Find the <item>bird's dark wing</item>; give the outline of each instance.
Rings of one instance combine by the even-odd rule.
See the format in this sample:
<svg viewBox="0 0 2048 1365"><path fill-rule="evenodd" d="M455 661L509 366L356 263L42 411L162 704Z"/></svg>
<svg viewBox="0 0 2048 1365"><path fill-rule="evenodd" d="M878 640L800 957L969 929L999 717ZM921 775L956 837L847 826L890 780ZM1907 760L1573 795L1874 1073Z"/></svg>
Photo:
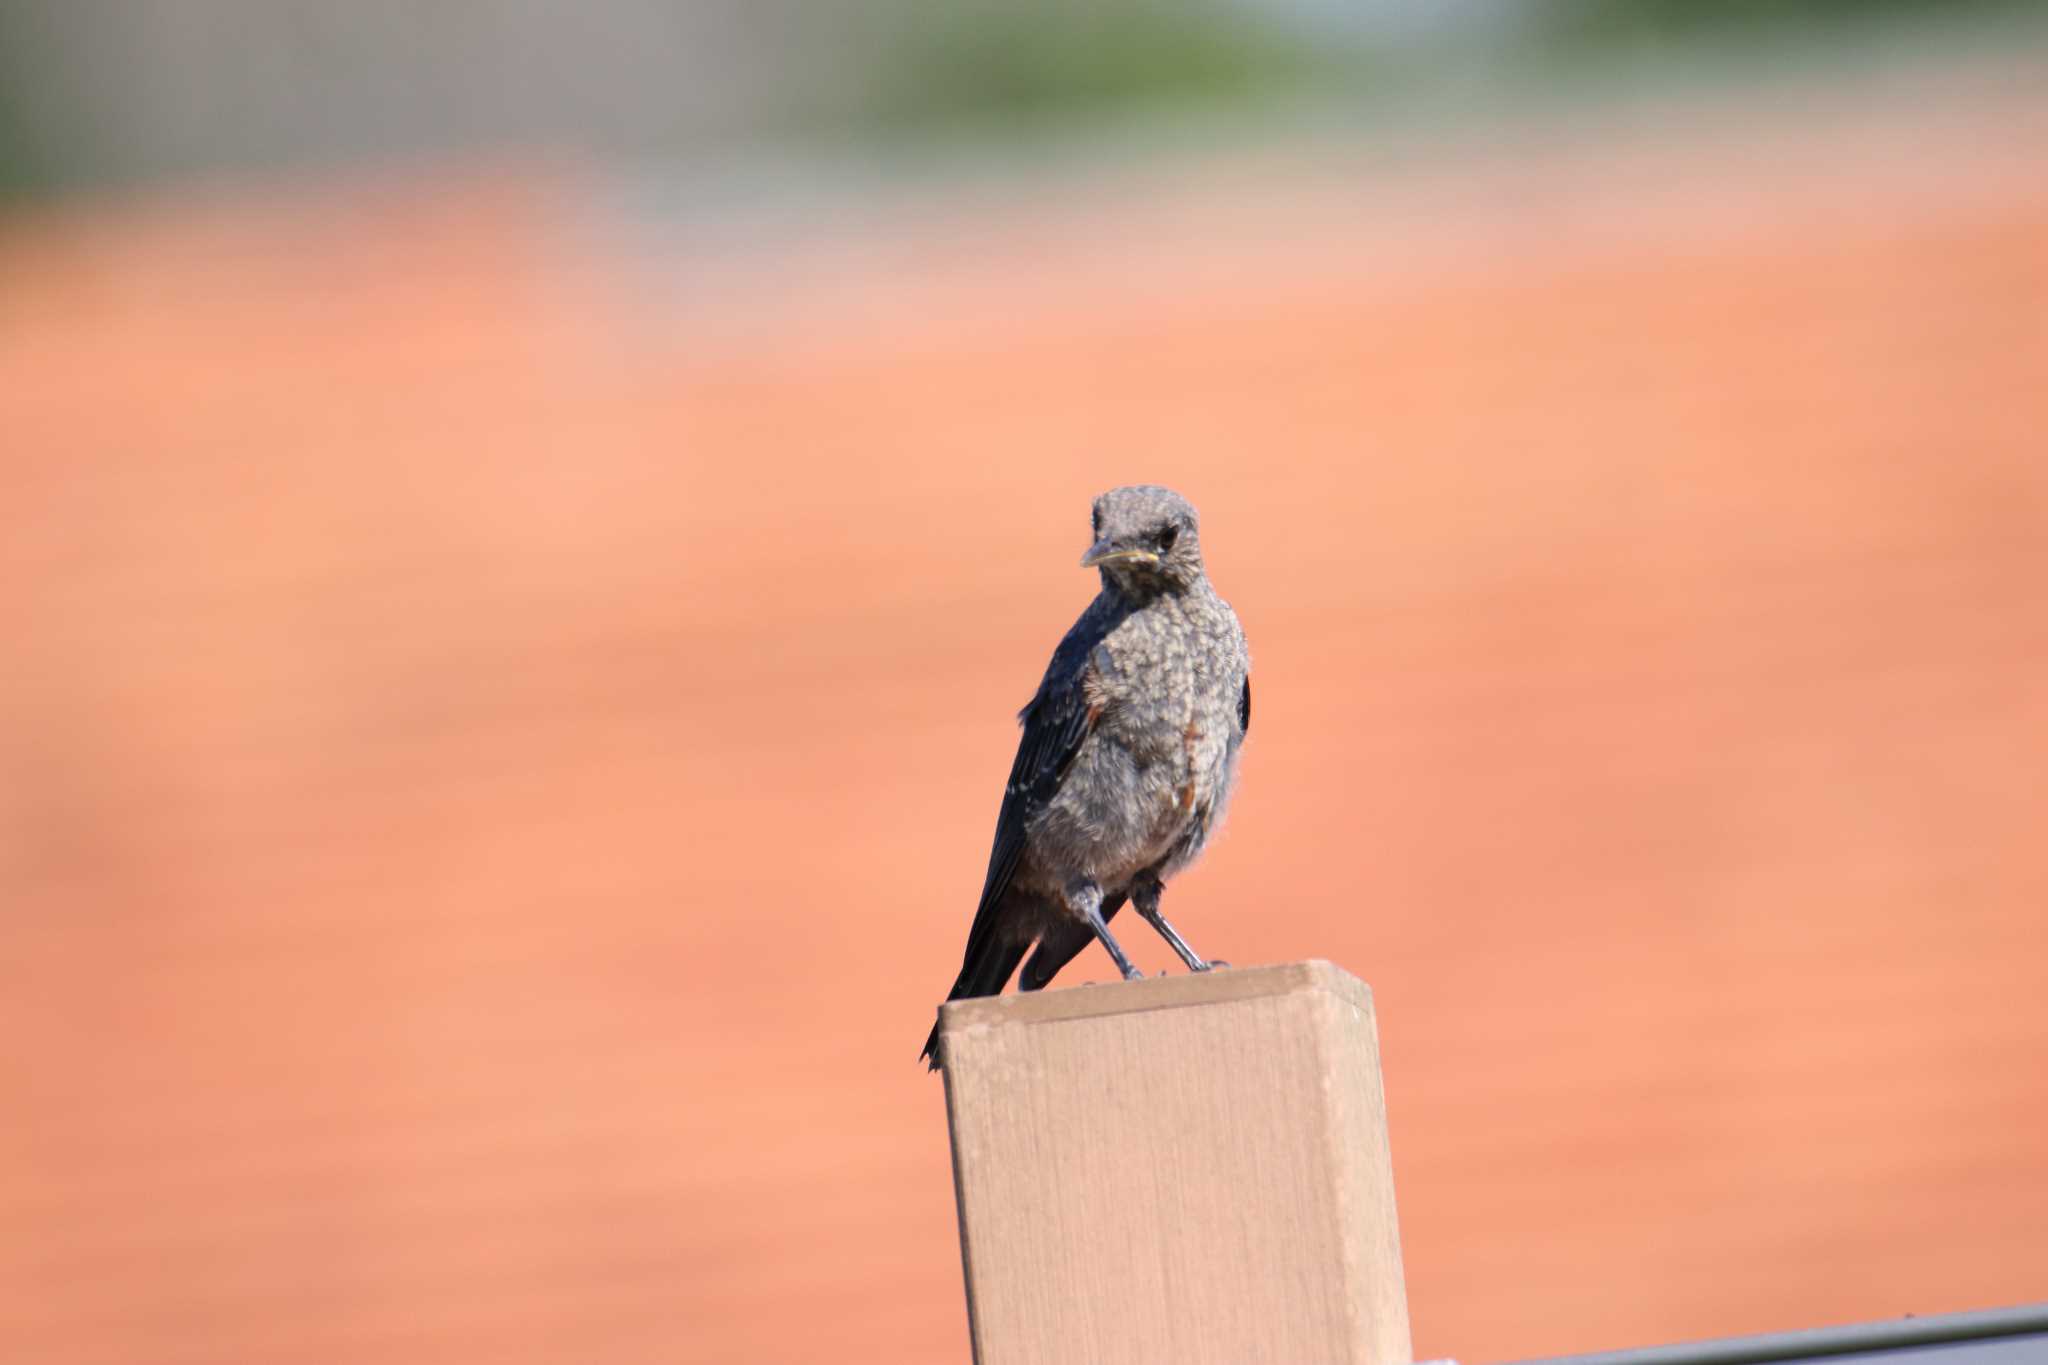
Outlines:
<svg viewBox="0 0 2048 1365"><path fill-rule="evenodd" d="M1243 685L1238 705L1238 715L1240 722L1240 739L1248 733L1251 711L1251 693L1249 677L1247 676Z"/></svg>
<svg viewBox="0 0 2048 1365"><path fill-rule="evenodd" d="M1087 609L1059 644L1035 695L1019 715L1023 732L1002 800L989 864L959 972L947 998L951 1000L999 993L1031 944L1029 935L1016 932L1036 928L1035 921L1005 926L1004 917L1020 910L1009 893L1025 852L1029 825L1048 806L1099 716L1091 701L1094 649L1129 609L1106 593ZM937 1069L939 1043L935 1025L922 1054Z"/></svg>
<svg viewBox="0 0 2048 1365"><path fill-rule="evenodd" d="M964 955L961 981L966 983L976 962L986 960L995 948L999 907L1024 855L1028 825L1049 804L1098 716L1088 696L1088 682L1094 666L1088 657L1103 633L1086 615L1060 644L1036 695L1020 714L1023 732L1002 799L988 868Z"/></svg>

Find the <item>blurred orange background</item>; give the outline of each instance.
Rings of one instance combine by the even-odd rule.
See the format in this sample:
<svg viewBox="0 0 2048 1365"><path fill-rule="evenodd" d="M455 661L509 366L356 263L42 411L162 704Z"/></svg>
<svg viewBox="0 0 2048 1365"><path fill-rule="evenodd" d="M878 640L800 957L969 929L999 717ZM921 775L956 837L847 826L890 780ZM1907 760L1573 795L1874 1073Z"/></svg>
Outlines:
<svg viewBox="0 0 2048 1365"><path fill-rule="evenodd" d="M932 1361L968 1354L941 1088L915 1055L958 958L1023 700L1093 581L1077 568L1091 494L1123 481L1169 482L1201 507L1212 574L1250 632L1259 701L1231 826L1169 898L1194 944L1239 963L1330 957L1376 988L1417 1354L1477 1361L2048 1299L2048 800L2048 188L2043 67L2023 62L1787 101L1604 106L1468 135L1259 145L1145 161L1032 161L996 177L920 176L674 211L569 157L485 159L18 203L0 227L0 1196L0 1359L43 1362ZM1124 934L1148 971L1171 961L1147 933ZM1067 981L1106 978L1092 950Z"/></svg>

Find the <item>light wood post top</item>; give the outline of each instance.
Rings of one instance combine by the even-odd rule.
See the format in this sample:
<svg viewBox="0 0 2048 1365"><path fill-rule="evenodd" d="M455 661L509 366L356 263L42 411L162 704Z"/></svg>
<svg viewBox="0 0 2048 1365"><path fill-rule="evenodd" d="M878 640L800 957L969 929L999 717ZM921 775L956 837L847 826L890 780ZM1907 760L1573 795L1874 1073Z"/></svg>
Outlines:
<svg viewBox="0 0 2048 1365"><path fill-rule="evenodd" d="M981 1365L1021 1362L1315 1362L1408 1365L1410 1347L1372 999L1364 983L1326 962L1305 962L961 1001L941 1009L941 1035L974 1348Z"/></svg>

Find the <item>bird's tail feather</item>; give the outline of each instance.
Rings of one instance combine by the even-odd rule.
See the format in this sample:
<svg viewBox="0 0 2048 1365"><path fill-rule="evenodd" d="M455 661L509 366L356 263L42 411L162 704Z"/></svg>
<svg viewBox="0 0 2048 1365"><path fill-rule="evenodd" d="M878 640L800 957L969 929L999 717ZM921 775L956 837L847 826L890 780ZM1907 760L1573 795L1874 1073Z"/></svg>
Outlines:
<svg viewBox="0 0 2048 1365"><path fill-rule="evenodd" d="M1000 993L1030 945L993 937L980 945L971 945L971 951L948 995L948 1001ZM921 1054L934 1072L940 1068L938 1027L935 1023Z"/></svg>

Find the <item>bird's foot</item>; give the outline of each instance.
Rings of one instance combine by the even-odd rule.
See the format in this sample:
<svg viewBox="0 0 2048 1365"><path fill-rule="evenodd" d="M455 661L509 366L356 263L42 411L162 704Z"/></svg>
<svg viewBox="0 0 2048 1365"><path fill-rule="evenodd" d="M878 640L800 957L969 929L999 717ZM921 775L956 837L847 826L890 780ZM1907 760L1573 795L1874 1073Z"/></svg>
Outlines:
<svg viewBox="0 0 2048 1365"><path fill-rule="evenodd" d="M1206 972L1221 968L1228 968L1232 965L1228 961L1220 959L1211 959L1195 970Z"/></svg>

